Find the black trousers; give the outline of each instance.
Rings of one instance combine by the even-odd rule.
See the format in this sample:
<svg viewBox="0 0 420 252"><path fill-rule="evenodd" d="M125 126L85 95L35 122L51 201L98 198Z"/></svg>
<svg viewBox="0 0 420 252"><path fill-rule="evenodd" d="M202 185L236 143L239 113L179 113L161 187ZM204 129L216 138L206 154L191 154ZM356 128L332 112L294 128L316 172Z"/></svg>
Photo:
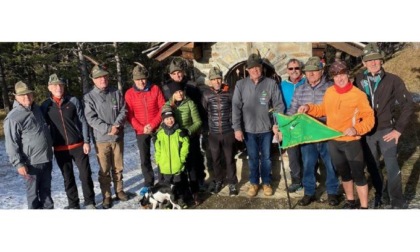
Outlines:
<svg viewBox="0 0 420 252"><path fill-rule="evenodd" d="M301 155L300 146L296 146L289 148L286 150L288 155L290 172L292 180L292 183L299 184L301 183L302 159Z"/></svg>
<svg viewBox="0 0 420 252"><path fill-rule="evenodd" d="M204 157L201 152L200 143L200 135L196 136L191 136L190 139L189 153L186 162L186 168L188 176L190 189L193 194L199 192L199 182L204 181L205 175Z"/></svg>
<svg viewBox="0 0 420 252"><path fill-rule="evenodd" d="M229 184L237 184L238 181L236 175L236 165L234 159L234 153L235 140L233 131L222 134L210 133L208 139L213 162L214 177L216 181L225 181ZM226 167L222 167L222 154L224 156Z"/></svg>
<svg viewBox="0 0 420 252"><path fill-rule="evenodd" d="M154 184L154 174L151 161L151 152L150 154L151 140L152 138L150 134L138 134L140 135L136 135L138 148L139 149L141 170L145 180L144 186L149 187L153 186Z"/></svg>
<svg viewBox="0 0 420 252"><path fill-rule="evenodd" d="M70 208L73 207L79 206L80 202L79 196L74 174L73 165L73 161L74 161L79 171L79 178L81 182L84 200L84 205L95 204L95 195L93 187L92 174L90 165L89 160L89 156L83 152L83 146L81 146L71 150L59 151L55 151L54 154L56 158L56 161L60 169L64 179L64 185Z"/></svg>

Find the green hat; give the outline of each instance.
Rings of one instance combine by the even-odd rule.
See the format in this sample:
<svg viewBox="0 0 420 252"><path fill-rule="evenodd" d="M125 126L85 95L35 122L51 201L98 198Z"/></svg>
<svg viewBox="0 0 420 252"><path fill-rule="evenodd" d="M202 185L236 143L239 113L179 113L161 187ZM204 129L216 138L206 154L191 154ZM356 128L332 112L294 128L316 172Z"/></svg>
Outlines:
<svg viewBox="0 0 420 252"><path fill-rule="evenodd" d="M215 67L212 67L209 72L209 78L210 80L217 79L222 79L222 73L219 68Z"/></svg>
<svg viewBox="0 0 420 252"><path fill-rule="evenodd" d="M384 58L382 53L376 43L368 43L363 50L363 56L362 60L365 62L367 61L381 59L383 60Z"/></svg>
<svg viewBox="0 0 420 252"><path fill-rule="evenodd" d="M323 69L323 65L319 57L315 56L316 57L310 57L307 62L306 62L304 66L303 71L318 71Z"/></svg>
<svg viewBox="0 0 420 252"><path fill-rule="evenodd" d="M109 74L110 73L106 71L103 66L99 65L95 65L92 69L91 73L90 78L95 79L100 77L105 76Z"/></svg>
<svg viewBox="0 0 420 252"><path fill-rule="evenodd" d="M139 65L137 65L133 70L133 80L147 79L149 77L149 73L147 69L146 68Z"/></svg>
<svg viewBox="0 0 420 252"><path fill-rule="evenodd" d="M185 63L183 59L178 58L174 58L171 62L169 68L169 73L171 74L176 71L184 71L184 67Z"/></svg>
<svg viewBox="0 0 420 252"><path fill-rule="evenodd" d="M28 85L21 81L20 81L15 84L15 91L14 95L18 96L21 95L25 95L31 93L35 92L34 91L30 89Z"/></svg>
<svg viewBox="0 0 420 252"><path fill-rule="evenodd" d="M65 85L65 82L58 78L57 74L53 74L49 76L49 77L48 85L56 85L60 84Z"/></svg>
<svg viewBox="0 0 420 252"><path fill-rule="evenodd" d="M254 67L262 64L262 60L260 56L260 55L254 53L250 55L247 61L247 65L246 67L247 69L252 68Z"/></svg>

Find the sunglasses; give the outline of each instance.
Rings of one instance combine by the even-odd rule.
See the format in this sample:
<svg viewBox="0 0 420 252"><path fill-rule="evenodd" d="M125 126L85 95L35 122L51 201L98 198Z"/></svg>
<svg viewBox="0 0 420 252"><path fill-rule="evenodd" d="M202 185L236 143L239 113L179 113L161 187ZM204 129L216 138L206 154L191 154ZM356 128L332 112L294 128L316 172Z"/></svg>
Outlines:
<svg viewBox="0 0 420 252"><path fill-rule="evenodd" d="M290 67L287 69L291 71L294 70L299 70L302 68L298 67Z"/></svg>

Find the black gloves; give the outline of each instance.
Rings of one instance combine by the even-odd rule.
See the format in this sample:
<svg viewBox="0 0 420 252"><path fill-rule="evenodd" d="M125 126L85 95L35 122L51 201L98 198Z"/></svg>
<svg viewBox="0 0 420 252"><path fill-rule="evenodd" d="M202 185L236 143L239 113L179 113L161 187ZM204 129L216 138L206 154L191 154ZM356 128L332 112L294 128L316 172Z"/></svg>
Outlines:
<svg viewBox="0 0 420 252"><path fill-rule="evenodd" d="M186 129L181 129L180 136L183 137L189 137L189 131Z"/></svg>

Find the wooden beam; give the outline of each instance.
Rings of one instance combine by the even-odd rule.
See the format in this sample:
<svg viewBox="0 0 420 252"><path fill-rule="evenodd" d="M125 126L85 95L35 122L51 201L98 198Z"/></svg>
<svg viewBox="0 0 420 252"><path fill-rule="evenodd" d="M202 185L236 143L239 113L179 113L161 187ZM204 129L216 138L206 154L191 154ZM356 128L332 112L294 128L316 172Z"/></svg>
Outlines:
<svg viewBox="0 0 420 252"><path fill-rule="evenodd" d="M155 59L159 61L161 61L172 55L179 50L185 45L189 43L187 42L183 42L181 43L176 43L172 45L167 49L161 52L159 55L155 56Z"/></svg>
<svg viewBox="0 0 420 252"><path fill-rule="evenodd" d="M362 55L363 51L363 50L349 43L341 42L327 42L327 44L354 57L358 57Z"/></svg>

